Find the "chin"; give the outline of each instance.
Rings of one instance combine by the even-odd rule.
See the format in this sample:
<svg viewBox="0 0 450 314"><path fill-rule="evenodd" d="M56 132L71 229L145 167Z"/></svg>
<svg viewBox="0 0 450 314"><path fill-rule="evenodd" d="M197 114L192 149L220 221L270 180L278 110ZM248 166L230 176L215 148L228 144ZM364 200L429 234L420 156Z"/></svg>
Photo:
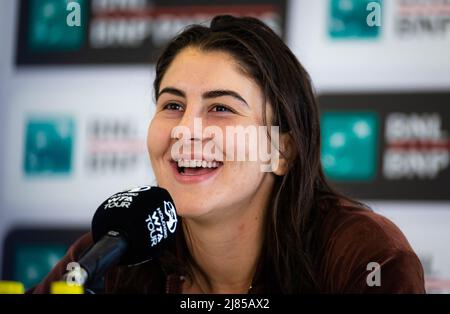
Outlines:
<svg viewBox="0 0 450 314"><path fill-rule="evenodd" d="M186 208L178 210L178 207L177 210L178 215L184 218L190 218L192 219L201 217L208 213L208 210L200 208Z"/></svg>

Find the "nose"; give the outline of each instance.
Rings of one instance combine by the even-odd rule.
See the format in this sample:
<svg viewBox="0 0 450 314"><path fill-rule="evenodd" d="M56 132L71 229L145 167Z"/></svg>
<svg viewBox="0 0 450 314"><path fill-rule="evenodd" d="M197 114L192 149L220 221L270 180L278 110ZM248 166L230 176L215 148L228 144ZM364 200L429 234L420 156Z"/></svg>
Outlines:
<svg viewBox="0 0 450 314"><path fill-rule="evenodd" d="M184 113L181 119L172 132L172 138L179 140L187 141L191 141L202 140L202 124L203 120L200 112L197 112L192 109L188 109Z"/></svg>
<svg viewBox="0 0 450 314"><path fill-rule="evenodd" d="M201 159L202 153L203 129L202 123L203 121L202 116L200 111L196 111L195 108L188 108L184 113L181 119L172 131L171 137L177 142L181 143L182 150L181 155L188 155L195 159Z"/></svg>

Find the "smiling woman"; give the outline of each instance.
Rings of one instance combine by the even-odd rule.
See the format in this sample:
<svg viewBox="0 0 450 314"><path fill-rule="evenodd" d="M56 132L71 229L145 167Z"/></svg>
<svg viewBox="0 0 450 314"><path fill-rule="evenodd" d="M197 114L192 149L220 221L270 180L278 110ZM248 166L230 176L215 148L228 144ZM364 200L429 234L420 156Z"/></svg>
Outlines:
<svg viewBox="0 0 450 314"><path fill-rule="evenodd" d="M168 190L174 199L182 225L177 232L177 239L161 258L132 267L115 267L106 274L105 291L109 293L304 293L319 292L342 293L350 292L363 293L420 293L424 292L423 270L420 262L400 230L392 223L360 203L334 191L327 182L322 170L320 155L320 133L318 109L308 74L291 51L271 29L259 20L248 17L239 18L226 15L214 17L209 27L198 25L188 27L171 41L162 53L156 65L155 91L156 111L148 130L148 151L158 185ZM261 171L262 160L236 160L229 157L229 150L244 149L247 158L250 144L255 141L261 146L268 146L259 137L244 141L228 141L217 134L238 126L244 128L278 126L279 132L278 161L271 171ZM50 281L58 278L69 261L75 260L92 241L89 233L73 245L59 265L34 292L46 292ZM195 125L196 121L217 131L204 134ZM181 127L188 130L189 137L173 130ZM213 143L213 149L208 152L203 146ZM273 134L266 134L271 140L269 146L273 144ZM180 151L172 148L182 142Z"/></svg>

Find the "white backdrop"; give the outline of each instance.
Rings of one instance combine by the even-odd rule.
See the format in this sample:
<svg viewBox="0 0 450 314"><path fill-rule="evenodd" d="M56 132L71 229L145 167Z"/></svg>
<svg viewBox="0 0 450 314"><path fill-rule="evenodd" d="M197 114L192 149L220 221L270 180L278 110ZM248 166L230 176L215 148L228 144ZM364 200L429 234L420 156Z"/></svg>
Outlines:
<svg viewBox="0 0 450 314"><path fill-rule="evenodd" d="M146 160L145 144L146 128L152 114L152 92L153 66L60 67L17 69L14 65L15 33L18 0L3 0L0 12L0 167L1 187L0 208L0 240L2 246L4 235L15 225L34 224L49 225L88 225L95 209L107 196L127 186L155 182L149 164L144 162L132 172L119 176L111 174L104 176L89 176L84 165L84 153L87 125L92 116L122 115L135 121L142 141L142 160ZM301 0L292 2L288 11L288 43L310 73L318 93L342 91L346 92L383 90L450 90L450 41L435 39L399 41L388 31L391 26L388 14L384 17L382 34L379 40L348 43L327 40L325 27L326 1ZM38 181L25 178L22 173L23 137L25 118L30 111L59 112L71 115L76 123L74 166L70 177L52 178ZM396 202L368 201L373 208L394 221L403 231L418 254L426 258L431 257L433 274L450 279L450 202ZM388 7L395 1L384 1Z"/></svg>

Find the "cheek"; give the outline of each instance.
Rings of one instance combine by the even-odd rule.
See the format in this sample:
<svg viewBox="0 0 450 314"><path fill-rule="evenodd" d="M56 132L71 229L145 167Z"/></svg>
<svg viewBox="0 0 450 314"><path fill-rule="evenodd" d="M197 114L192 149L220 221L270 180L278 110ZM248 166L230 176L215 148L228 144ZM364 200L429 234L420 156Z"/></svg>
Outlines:
<svg viewBox="0 0 450 314"><path fill-rule="evenodd" d="M260 170L259 164L257 162L245 161L239 162L234 162L230 170L230 181L232 182L232 186L235 185L234 188L238 189L240 187L244 187L245 190L249 186L256 187L260 184L263 178L263 174Z"/></svg>
<svg viewBox="0 0 450 314"><path fill-rule="evenodd" d="M147 148L152 162L163 155L167 149L170 144L171 128L167 123L165 123L160 119L154 118L150 123L148 130L147 137Z"/></svg>
<svg viewBox="0 0 450 314"><path fill-rule="evenodd" d="M215 186L211 194L211 198L216 197L220 202L221 206L234 207L239 208L246 204L248 205L258 200L254 198L259 198L258 193L260 189L266 190L264 180L266 174L260 172L259 165L255 162L233 162L227 170L219 183L219 187L217 189Z"/></svg>

